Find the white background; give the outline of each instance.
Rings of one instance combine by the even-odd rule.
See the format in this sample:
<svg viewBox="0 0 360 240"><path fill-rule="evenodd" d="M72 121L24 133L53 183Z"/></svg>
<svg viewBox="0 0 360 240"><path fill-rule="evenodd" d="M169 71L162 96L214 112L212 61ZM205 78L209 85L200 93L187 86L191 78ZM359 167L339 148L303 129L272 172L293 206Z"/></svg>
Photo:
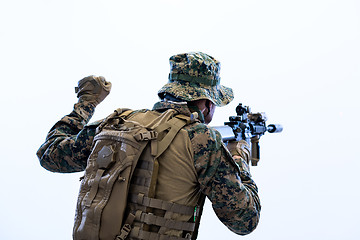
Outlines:
<svg viewBox="0 0 360 240"><path fill-rule="evenodd" d="M58 240L71 239L72 227L79 184L78 179L82 174L55 174L42 169L35 154L52 125L63 116L70 113L76 100L74 89L79 79L92 74L104 76L114 84L111 94L97 109L93 120L102 119L118 107L151 108L158 99L156 93L167 80L169 69L168 59L171 55L191 51L204 51L222 62L222 84L234 88L235 99L229 106L217 109L212 125L220 125L235 113L235 107L240 102L250 106L254 112L266 112L270 123L281 123L284 127L282 134L267 134L261 138L261 162L251 170L259 189L262 205L261 219L258 228L248 236L240 237L230 232L217 218L207 202L198 239L242 239L271 240L336 239L351 240L360 239L359 222L360 204L359 110L360 44L360 2L355 0L312 0L292 1L288 0L218 1L175 0L119 1L56 1L52 0L4 1L0 5L1 140L0 191L0 239L49 239Z"/></svg>

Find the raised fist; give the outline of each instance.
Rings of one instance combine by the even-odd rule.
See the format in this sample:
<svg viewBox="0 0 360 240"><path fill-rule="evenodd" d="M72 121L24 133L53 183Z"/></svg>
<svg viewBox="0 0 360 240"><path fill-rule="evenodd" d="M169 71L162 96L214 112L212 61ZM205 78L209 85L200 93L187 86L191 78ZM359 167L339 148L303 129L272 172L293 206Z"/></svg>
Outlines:
<svg viewBox="0 0 360 240"><path fill-rule="evenodd" d="M95 76L91 75L82 79L78 82L78 87L75 87L75 91L80 102L81 101L86 101L92 103L96 105L103 101L110 92L112 86L111 82L106 81L104 77L100 76Z"/></svg>

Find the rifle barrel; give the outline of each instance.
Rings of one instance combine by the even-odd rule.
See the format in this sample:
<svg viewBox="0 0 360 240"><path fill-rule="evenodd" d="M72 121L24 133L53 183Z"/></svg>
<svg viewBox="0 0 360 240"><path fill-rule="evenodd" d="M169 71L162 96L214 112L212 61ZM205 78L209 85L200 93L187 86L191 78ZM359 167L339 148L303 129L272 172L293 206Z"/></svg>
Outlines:
<svg viewBox="0 0 360 240"><path fill-rule="evenodd" d="M275 133L282 132L283 128L283 126L279 124L270 124L269 126L268 124L267 131L270 133Z"/></svg>

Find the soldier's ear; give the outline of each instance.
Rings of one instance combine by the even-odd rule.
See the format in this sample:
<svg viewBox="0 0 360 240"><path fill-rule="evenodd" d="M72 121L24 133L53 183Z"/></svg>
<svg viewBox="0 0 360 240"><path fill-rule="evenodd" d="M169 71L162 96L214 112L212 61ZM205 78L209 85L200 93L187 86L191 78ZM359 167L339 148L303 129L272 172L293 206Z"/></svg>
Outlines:
<svg viewBox="0 0 360 240"><path fill-rule="evenodd" d="M206 109L207 107L209 111L210 110L210 106L211 104L209 100L207 99L206 99L205 103Z"/></svg>
<svg viewBox="0 0 360 240"><path fill-rule="evenodd" d="M211 101L207 99L206 100L205 105L208 111L208 113L212 112L215 107L216 107L214 103Z"/></svg>
<svg viewBox="0 0 360 240"><path fill-rule="evenodd" d="M205 108L203 112L205 118L210 112L211 104L211 103L207 98L205 101Z"/></svg>

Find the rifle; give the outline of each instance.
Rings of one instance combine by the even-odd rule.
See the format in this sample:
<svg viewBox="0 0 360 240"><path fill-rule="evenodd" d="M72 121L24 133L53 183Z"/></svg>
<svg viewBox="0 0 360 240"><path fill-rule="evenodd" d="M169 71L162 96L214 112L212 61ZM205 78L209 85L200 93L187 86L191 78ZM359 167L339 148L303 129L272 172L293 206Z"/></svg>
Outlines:
<svg viewBox="0 0 360 240"><path fill-rule="evenodd" d="M259 140L261 136L265 134L265 132L274 133L282 132L283 128L281 124L269 124L267 127L266 124L267 118L265 113L251 113L250 107L244 106L240 103L236 108L237 116L229 116L229 122L225 122L223 126L218 126L212 127L219 131L225 144L230 141L237 141L244 140L251 145L251 158L250 156L252 166L257 166L257 164L260 159L260 151Z"/></svg>

